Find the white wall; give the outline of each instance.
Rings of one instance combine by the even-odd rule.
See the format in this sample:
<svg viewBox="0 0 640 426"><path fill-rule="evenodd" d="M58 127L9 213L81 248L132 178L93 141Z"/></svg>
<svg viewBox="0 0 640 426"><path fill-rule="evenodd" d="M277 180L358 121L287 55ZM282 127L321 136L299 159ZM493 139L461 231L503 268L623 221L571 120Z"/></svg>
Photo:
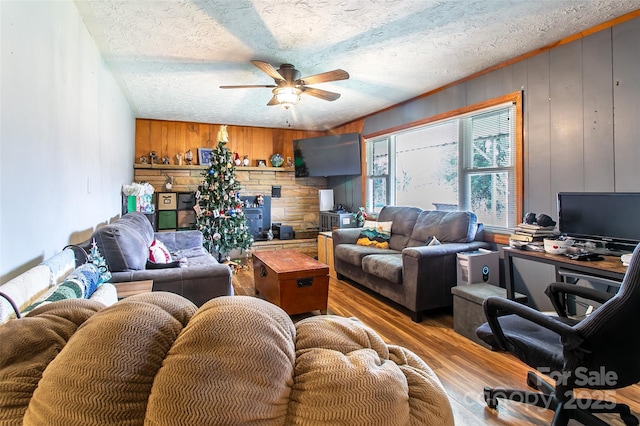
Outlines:
<svg viewBox="0 0 640 426"><path fill-rule="evenodd" d="M61 250L65 245L86 240L97 225L110 221L121 213L120 187L133 179L135 116L84 25L73 1L3 1L0 6L0 284Z"/></svg>

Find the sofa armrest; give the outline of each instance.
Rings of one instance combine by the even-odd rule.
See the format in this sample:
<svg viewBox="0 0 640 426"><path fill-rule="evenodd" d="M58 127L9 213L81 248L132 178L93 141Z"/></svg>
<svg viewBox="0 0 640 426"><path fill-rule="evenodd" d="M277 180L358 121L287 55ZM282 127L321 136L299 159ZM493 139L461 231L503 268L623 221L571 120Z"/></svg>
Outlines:
<svg viewBox="0 0 640 426"><path fill-rule="evenodd" d="M403 270L403 284L406 294L407 307L413 311L418 312L437 307L451 306L453 302L451 288L457 284L457 253L485 248L490 248L490 244L485 242L474 241L467 243L446 243L434 246L421 246L405 248L402 252Z"/></svg>
<svg viewBox="0 0 640 426"><path fill-rule="evenodd" d="M342 229L337 229L332 232L332 238L334 247L340 244L355 244L361 231L361 228L344 228Z"/></svg>

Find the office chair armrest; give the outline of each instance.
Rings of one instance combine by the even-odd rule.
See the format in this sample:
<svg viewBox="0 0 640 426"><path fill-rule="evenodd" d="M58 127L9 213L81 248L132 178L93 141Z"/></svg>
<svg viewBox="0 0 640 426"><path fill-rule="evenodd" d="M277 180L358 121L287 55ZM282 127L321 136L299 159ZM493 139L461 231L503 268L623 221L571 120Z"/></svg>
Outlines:
<svg viewBox="0 0 640 426"><path fill-rule="evenodd" d="M488 323L493 333L497 343L501 350L508 350L508 343L498 319L501 315L514 314L560 335L563 339L567 338L576 339L577 334L573 328L568 325L525 305L502 297L493 296L484 300L483 306Z"/></svg>
<svg viewBox="0 0 640 426"><path fill-rule="evenodd" d="M568 317L567 306L567 295L573 295L603 304L615 294L605 292L591 288L560 282L551 283L545 290L545 293L549 298L555 310L560 317Z"/></svg>

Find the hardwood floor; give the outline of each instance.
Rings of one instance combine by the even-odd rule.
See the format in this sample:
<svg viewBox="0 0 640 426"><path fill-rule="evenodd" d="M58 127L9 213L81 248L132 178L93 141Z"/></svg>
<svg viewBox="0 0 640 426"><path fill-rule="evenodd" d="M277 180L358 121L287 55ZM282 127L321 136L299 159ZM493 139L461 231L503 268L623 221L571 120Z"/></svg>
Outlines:
<svg viewBox="0 0 640 426"><path fill-rule="evenodd" d="M483 386L527 389L526 378L528 367L510 354L490 351L453 331L453 318L450 312L439 312L426 315L422 323L413 323L406 313L364 290L348 283L330 278L328 313L348 317L355 317L376 331L387 343L406 347L422 358L439 377L449 396L457 425L535 425L550 424L553 412L510 401L500 401L497 410L488 409L483 398ZM606 394L608 399L628 404L637 417L640 413L640 384ZM232 277L236 294L254 296L253 272L249 264ZM602 415L602 419L613 425L623 425L618 416Z"/></svg>

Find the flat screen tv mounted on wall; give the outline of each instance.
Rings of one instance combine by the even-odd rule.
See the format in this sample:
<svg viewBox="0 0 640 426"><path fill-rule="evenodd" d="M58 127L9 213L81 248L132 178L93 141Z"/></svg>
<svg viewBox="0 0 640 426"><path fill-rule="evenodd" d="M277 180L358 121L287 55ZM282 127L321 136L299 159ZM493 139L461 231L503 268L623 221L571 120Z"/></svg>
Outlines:
<svg viewBox="0 0 640 426"><path fill-rule="evenodd" d="M560 232L569 236L601 244L602 248L612 250L631 251L640 241L640 193L592 192L562 192L557 194L558 220L558 228Z"/></svg>
<svg viewBox="0 0 640 426"><path fill-rule="evenodd" d="M361 174L361 135L357 133L344 134L293 140L295 177L306 177L356 175Z"/></svg>

